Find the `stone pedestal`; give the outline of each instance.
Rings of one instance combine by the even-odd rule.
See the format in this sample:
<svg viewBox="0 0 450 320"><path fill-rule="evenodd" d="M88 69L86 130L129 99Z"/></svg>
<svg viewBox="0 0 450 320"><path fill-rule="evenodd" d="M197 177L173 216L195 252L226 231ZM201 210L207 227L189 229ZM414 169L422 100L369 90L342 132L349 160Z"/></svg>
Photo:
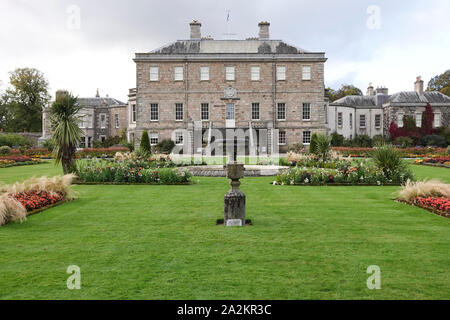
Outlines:
<svg viewBox="0 0 450 320"><path fill-rule="evenodd" d="M239 189L240 183L239 179L243 178L244 174L244 165L234 162L230 163L226 166L227 174L227 178L231 179L230 184L232 188L226 194L224 198L224 226L236 225L245 226L245 207L246 197L244 193ZM241 224L236 224L237 220L241 220Z"/></svg>

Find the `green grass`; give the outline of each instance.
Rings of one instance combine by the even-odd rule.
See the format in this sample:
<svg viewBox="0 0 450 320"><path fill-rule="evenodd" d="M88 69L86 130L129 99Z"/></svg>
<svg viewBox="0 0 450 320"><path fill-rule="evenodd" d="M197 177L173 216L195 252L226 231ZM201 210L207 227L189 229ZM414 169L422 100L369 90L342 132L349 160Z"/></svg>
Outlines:
<svg viewBox="0 0 450 320"><path fill-rule="evenodd" d="M229 186L226 178L195 178L197 184L190 186L76 186L79 199L30 217L24 224L14 223L0 228L0 299L447 299L450 295L450 259L448 248L450 237L450 221L421 209L392 201L396 187L283 187L270 185L271 178L244 178L242 188L247 196L247 217L253 220L254 226L241 228L226 228L215 225L215 221L223 216L223 197ZM34 176L59 174L60 170L49 163L36 166L0 169L0 180L8 183ZM412 166L419 178L437 178L450 183L449 169ZM77 265L81 267L82 289L71 291L66 288L68 265ZM368 290L366 268L376 264L381 267L382 290Z"/></svg>

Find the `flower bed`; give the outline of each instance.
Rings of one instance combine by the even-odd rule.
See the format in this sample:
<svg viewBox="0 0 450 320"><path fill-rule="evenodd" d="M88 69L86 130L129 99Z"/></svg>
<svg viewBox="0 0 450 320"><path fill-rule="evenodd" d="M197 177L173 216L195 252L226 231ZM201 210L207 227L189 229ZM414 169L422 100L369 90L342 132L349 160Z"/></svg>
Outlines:
<svg viewBox="0 0 450 320"><path fill-rule="evenodd" d="M27 156L21 156L12 155L8 156L0 156L0 168L2 168L16 166L30 165L37 164L41 163L41 160L32 158Z"/></svg>
<svg viewBox="0 0 450 320"><path fill-rule="evenodd" d="M445 148L420 147L415 147L413 148L396 148L401 153L402 157L407 158L419 158L433 156L433 155L438 156L443 156L447 153ZM372 152L373 152L374 148L349 147L334 147L331 149L340 153L345 156L358 157L370 157Z"/></svg>
<svg viewBox="0 0 450 320"><path fill-rule="evenodd" d="M424 165L429 165L434 166L445 167L450 168L450 157L448 156L438 156L436 157L426 158L422 160L415 160L414 162L415 164Z"/></svg>
<svg viewBox="0 0 450 320"><path fill-rule="evenodd" d="M139 163L131 161L120 161L120 162L97 159L91 160L77 160L77 169L79 181L83 183L129 183L162 184L182 184L191 183L192 179L192 175L188 171L170 168L162 168L152 167L151 162L143 162Z"/></svg>
<svg viewBox="0 0 450 320"><path fill-rule="evenodd" d="M43 177L30 179L21 183L16 183L12 185L0 186L0 226L13 221L25 221L27 216L72 199L73 198L70 186L74 177L73 175L68 175L64 176L58 176L50 178Z"/></svg>
<svg viewBox="0 0 450 320"><path fill-rule="evenodd" d="M76 153L76 157L79 158L113 158L117 152L128 152L129 150L128 148L124 147L113 147L109 148L86 148L81 150Z"/></svg>
<svg viewBox="0 0 450 320"><path fill-rule="evenodd" d="M25 208L28 212L43 208L54 204L63 200L64 196L62 193L51 193L44 191L31 191L27 192L14 194L9 194L21 203Z"/></svg>
<svg viewBox="0 0 450 320"><path fill-rule="evenodd" d="M341 166L337 169L298 167L290 169L278 174L274 183L276 185L326 185L330 184L349 185L400 185L409 179L413 179L413 173L408 169L404 169L393 172L390 172L389 176L382 170L373 165L370 161L364 160L352 165Z"/></svg>

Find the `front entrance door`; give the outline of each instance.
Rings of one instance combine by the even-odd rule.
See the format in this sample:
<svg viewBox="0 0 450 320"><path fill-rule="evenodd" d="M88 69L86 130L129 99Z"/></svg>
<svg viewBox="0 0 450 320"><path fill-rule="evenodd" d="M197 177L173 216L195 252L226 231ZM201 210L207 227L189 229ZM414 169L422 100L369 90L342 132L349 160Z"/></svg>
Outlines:
<svg viewBox="0 0 450 320"><path fill-rule="evenodd" d="M226 105L226 128L234 128L235 126L235 106L233 103L229 103L227 104Z"/></svg>

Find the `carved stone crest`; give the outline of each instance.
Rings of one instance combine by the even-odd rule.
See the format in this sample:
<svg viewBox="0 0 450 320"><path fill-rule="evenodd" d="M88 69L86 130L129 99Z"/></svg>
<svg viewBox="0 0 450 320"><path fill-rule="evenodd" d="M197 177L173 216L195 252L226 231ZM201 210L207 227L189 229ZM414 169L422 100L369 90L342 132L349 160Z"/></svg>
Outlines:
<svg viewBox="0 0 450 320"><path fill-rule="evenodd" d="M231 99L232 98L236 98L237 94L237 90L234 88L230 86L224 89L224 97L227 98Z"/></svg>

